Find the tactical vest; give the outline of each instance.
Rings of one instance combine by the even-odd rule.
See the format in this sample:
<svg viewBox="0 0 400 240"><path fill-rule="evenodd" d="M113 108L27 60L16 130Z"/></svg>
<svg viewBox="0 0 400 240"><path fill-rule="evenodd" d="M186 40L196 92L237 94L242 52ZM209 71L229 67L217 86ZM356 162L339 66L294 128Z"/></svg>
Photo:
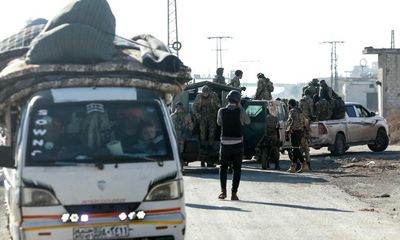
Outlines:
<svg viewBox="0 0 400 240"><path fill-rule="evenodd" d="M237 138L241 138L242 136L242 125L240 119L241 110L240 108L230 109L226 107L221 110L222 116L222 128L221 135L222 137Z"/></svg>

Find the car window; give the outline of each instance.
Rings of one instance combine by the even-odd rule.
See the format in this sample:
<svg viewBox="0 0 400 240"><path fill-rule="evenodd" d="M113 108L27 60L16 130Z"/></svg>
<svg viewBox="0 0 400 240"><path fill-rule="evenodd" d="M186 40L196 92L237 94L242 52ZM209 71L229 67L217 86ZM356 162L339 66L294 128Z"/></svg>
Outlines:
<svg viewBox="0 0 400 240"><path fill-rule="evenodd" d="M260 115L263 109L264 108L260 105L248 105L246 109L246 113L247 113L249 117L256 117Z"/></svg>
<svg viewBox="0 0 400 240"><path fill-rule="evenodd" d="M355 107L356 111L358 115L358 117L369 117L369 113L366 109L359 105L358 105L356 106Z"/></svg>
<svg viewBox="0 0 400 240"><path fill-rule="evenodd" d="M38 165L45 164L50 165L67 164L77 162L86 162L91 163L100 161L115 162L126 162L145 161L150 158L155 158L165 160L172 160L172 153L160 106L154 102L110 101L104 102L56 103L33 108L30 126L28 151L27 156L27 165Z"/></svg>
<svg viewBox="0 0 400 240"><path fill-rule="evenodd" d="M355 111L353 106L346 106L346 112L349 118L350 117L357 117L357 115Z"/></svg>

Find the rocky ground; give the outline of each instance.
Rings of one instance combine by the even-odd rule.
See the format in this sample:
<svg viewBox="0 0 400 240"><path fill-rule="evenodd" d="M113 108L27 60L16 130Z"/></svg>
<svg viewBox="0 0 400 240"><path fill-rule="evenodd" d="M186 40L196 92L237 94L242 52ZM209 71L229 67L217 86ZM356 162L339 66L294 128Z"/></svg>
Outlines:
<svg viewBox="0 0 400 240"><path fill-rule="evenodd" d="M339 187L351 195L359 198L360 200L369 204L369 208L359 209L362 211L370 211L381 212L389 215L395 220L400 222L400 145L391 145L384 153L375 153L371 152L364 146L350 148L345 156L335 158L328 155L328 153L322 150L312 150L313 163L315 172L324 173L331 183Z"/></svg>

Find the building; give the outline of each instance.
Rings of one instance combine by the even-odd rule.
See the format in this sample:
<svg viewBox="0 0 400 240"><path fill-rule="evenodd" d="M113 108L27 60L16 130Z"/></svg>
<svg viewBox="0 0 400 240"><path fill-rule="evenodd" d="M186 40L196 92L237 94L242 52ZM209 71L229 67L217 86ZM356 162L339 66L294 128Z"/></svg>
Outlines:
<svg viewBox="0 0 400 240"><path fill-rule="evenodd" d="M361 104L367 107L370 111L377 112L378 110L378 92L376 84L376 79L358 78L346 78L343 84L343 90L344 100L347 102L356 102Z"/></svg>
<svg viewBox="0 0 400 240"><path fill-rule="evenodd" d="M386 48L376 49L372 47L367 47L363 50L363 54L378 54L378 72L377 76L378 94L378 104L379 114L386 117L392 112L400 112L400 49L390 48Z"/></svg>

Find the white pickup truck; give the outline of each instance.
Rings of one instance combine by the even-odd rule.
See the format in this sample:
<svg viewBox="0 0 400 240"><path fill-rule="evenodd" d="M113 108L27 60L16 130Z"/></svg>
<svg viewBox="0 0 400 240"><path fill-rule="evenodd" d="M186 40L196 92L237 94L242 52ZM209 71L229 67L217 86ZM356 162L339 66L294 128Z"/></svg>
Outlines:
<svg viewBox="0 0 400 240"><path fill-rule="evenodd" d="M376 152L380 152L385 150L389 144L388 125L385 119L380 116L376 116L374 112L370 112L360 104L347 102L346 105L346 114L345 118L336 120L330 120L315 122L311 123L311 130L310 134L311 138L311 146L315 149L319 149L326 146L333 156L343 155L348 150L350 146L361 145L367 144L370 150Z"/></svg>

